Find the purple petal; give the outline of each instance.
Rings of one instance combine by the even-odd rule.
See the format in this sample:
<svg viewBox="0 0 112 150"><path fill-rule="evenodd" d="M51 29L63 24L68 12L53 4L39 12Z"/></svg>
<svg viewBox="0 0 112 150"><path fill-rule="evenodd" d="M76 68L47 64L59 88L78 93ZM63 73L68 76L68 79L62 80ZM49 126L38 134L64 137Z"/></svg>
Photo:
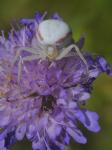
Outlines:
<svg viewBox="0 0 112 150"><path fill-rule="evenodd" d="M86 100L90 98L90 94L87 92L82 92L82 94L79 99L81 101L82 101Z"/></svg>
<svg viewBox="0 0 112 150"><path fill-rule="evenodd" d="M43 13L37 12L34 17L38 24L42 21L43 17Z"/></svg>
<svg viewBox="0 0 112 150"><path fill-rule="evenodd" d="M8 133L6 137L5 138L5 146L8 147L13 144L15 144L17 140L15 136L15 131L11 131L13 132Z"/></svg>
<svg viewBox="0 0 112 150"><path fill-rule="evenodd" d="M99 71L96 67L95 69L91 69L89 72L89 77L92 78L96 78L100 73L100 69Z"/></svg>
<svg viewBox="0 0 112 150"><path fill-rule="evenodd" d="M33 19L21 19L20 22L22 25L29 25L35 22L34 21Z"/></svg>
<svg viewBox="0 0 112 150"><path fill-rule="evenodd" d="M10 115L1 113L0 120L0 127L6 126L10 121ZM4 117L3 118L3 116L4 116Z"/></svg>
<svg viewBox="0 0 112 150"><path fill-rule="evenodd" d="M47 132L49 136L49 138L53 140L54 139L59 135L61 131L61 127L57 125L54 124L50 125L50 126L47 130Z"/></svg>
<svg viewBox="0 0 112 150"><path fill-rule="evenodd" d="M58 150L64 150L64 144L57 141L55 142L56 146L60 149Z"/></svg>
<svg viewBox="0 0 112 150"><path fill-rule="evenodd" d="M101 66L102 71L106 71L107 67L107 62L103 57L97 56L97 59L96 57L98 64L99 62L100 68Z"/></svg>
<svg viewBox="0 0 112 150"><path fill-rule="evenodd" d="M42 139L38 140L39 139L35 139L32 143L32 146L33 150L37 150L38 149L42 150L46 150L46 148L45 144Z"/></svg>
<svg viewBox="0 0 112 150"><path fill-rule="evenodd" d="M26 134L27 138L30 139L35 135L37 131L36 132L36 128L35 124L30 124L28 128L28 130Z"/></svg>
<svg viewBox="0 0 112 150"><path fill-rule="evenodd" d="M62 20L62 19L57 12L53 14L51 18L54 19L58 20Z"/></svg>
<svg viewBox="0 0 112 150"><path fill-rule="evenodd" d="M75 115L80 122L89 130L94 132L98 132L100 129L100 127L98 123L99 115L98 117L97 113L86 110L77 110L75 114Z"/></svg>
<svg viewBox="0 0 112 150"><path fill-rule="evenodd" d="M4 131L0 133L0 141L1 141L7 136L7 132L8 132L6 128Z"/></svg>
<svg viewBox="0 0 112 150"><path fill-rule="evenodd" d="M91 55L88 53L84 53L85 58L89 66L95 65L94 64L95 62L92 56L93 55Z"/></svg>
<svg viewBox="0 0 112 150"><path fill-rule="evenodd" d="M96 60L98 64L102 71L107 73L108 75L112 76L112 69L104 58L100 56L97 56Z"/></svg>
<svg viewBox="0 0 112 150"><path fill-rule="evenodd" d="M16 134L15 134L17 139L20 140L22 140L24 138L26 131L26 125L24 124L20 124L16 130Z"/></svg>
<svg viewBox="0 0 112 150"><path fill-rule="evenodd" d="M66 133L64 137L64 142L65 144L69 144L70 140L70 136Z"/></svg>
<svg viewBox="0 0 112 150"><path fill-rule="evenodd" d="M5 146L5 140L0 140L0 150L7 150L7 148Z"/></svg>
<svg viewBox="0 0 112 150"><path fill-rule="evenodd" d="M68 128L66 129L70 136L77 142L83 144L84 144L88 141L86 139L81 132L82 131L77 130L79 129L72 130L71 128Z"/></svg>
<svg viewBox="0 0 112 150"><path fill-rule="evenodd" d="M80 50L82 48L85 42L85 37L83 36L81 36L79 40L79 41L76 42L76 44L79 48Z"/></svg>

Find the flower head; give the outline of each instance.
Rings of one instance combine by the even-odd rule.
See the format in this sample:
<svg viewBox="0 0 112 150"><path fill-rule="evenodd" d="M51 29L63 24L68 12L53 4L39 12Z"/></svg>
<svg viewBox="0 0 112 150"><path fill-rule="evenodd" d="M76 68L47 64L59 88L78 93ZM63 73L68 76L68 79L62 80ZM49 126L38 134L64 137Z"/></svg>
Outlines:
<svg viewBox="0 0 112 150"><path fill-rule="evenodd" d="M26 136L32 143L32 149L35 150L39 149L41 150L46 149L50 150L54 149L58 149L63 150L65 145L69 144L69 141L71 137L77 142L83 144L87 142L86 138L78 128L77 121L79 121L90 131L97 132L101 129L98 123L99 118L96 112L92 112L88 110L81 107L81 105L87 101L90 97L93 82L102 72L106 72L108 75L112 75L112 71L110 67L104 58L100 56L93 58L90 54L86 53L82 54L82 55L86 61L86 65L76 52L68 54L67 56L56 60L51 60L46 58L42 60L44 54L42 53L46 47L40 44L36 36L37 30L38 25L45 19L45 15L37 13L33 19L23 19L19 22L24 26L18 30L12 29L9 33L8 39L5 39L3 31L0 40L0 130L0 150L5 150L9 149L9 146L13 144L17 141L22 140ZM32 56L31 51L40 46L42 56L37 59L36 54ZM70 38L61 43L61 47L62 48L58 47L60 51L74 41ZM74 42L80 49L83 45L83 37L78 42ZM58 15L59 14L54 14L51 19L62 20Z"/></svg>

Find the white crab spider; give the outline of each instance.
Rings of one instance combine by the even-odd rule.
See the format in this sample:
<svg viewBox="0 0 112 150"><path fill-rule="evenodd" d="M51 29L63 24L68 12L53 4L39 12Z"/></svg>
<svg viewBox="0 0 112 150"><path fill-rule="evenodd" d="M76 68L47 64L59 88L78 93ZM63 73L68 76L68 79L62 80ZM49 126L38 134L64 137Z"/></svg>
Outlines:
<svg viewBox="0 0 112 150"><path fill-rule="evenodd" d="M21 47L17 48L17 53L14 59L13 64L14 65L18 58L19 56L20 58L20 60L18 64L18 81L20 81L21 75L22 62L23 64L25 60L26 61L29 61L37 59L48 59L51 61L62 59L62 58L67 56L70 51L74 48L74 49L78 54L86 66L87 66L87 63L85 59L81 53L79 49L74 43L72 44L68 44L67 46L63 47L64 43L65 44L72 39L71 32L71 30L69 26L63 21L61 20L50 19L42 21L37 27L36 36L35 37L38 43L38 47L37 48ZM21 58L20 56L20 52L22 51L26 51L31 53L32 55ZM62 48L57 48L60 47Z"/></svg>

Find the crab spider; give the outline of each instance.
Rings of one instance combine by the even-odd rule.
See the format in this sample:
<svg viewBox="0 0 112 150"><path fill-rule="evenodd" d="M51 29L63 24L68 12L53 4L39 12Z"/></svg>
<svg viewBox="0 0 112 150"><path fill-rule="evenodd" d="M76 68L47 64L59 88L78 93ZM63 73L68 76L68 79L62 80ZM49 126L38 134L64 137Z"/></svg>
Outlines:
<svg viewBox="0 0 112 150"><path fill-rule="evenodd" d="M37 59L48 59L51 61L62 59L63 57L67 57L67 56L71 51L73 49L75 50L83 62L86 66L87 69L87 63L85 59L81 53L79 49L74 43L70 43L71 39L72 41L71 31L70 27L63 21L61 20L49 19L41 22L37 27L36 35L35 37L38 43L38 47L36 48L25 47L21 47L17 48L17 53L14 59L13 64L14 65L18 58L19 57L20 59L18 65L18 81L20 81L21 75L22 65L25 61L29 61ZM20 52L22 51L26 51L32 54L30 56L26 56L22 58L20 56Z"/></svg>

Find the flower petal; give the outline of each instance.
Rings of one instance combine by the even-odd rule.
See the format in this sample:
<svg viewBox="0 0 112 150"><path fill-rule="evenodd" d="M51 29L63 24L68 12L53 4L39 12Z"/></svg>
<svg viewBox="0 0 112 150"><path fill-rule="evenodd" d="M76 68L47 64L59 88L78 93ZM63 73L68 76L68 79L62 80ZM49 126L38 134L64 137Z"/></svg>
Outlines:
<svg viewBox="0 0 112 150"><path fill-rule="evenodd" d="M100 125L99 127L98 120L99 118L96 112L92 112L87 110L77 110L75 114L75 115L80 122L89 130L94 132L98 132L100 129Z"/></svg>
<svg viewBox="0 0 112 150"><path fill-rule="evenodd" d="M26 131L26 125L25 124L21 124L17 127L16 131L16 135L15 133L17 140L22 140L24 138Z"/></svg>
<svg viewBox="0 0 112 150"><path fill-rule="evenodd" d="M75 141L79 143L84 144L87 142L86 138L84 137L80 130L77 129L73 130L71 128L67 128L66 130L69 134Z"/></svg>

